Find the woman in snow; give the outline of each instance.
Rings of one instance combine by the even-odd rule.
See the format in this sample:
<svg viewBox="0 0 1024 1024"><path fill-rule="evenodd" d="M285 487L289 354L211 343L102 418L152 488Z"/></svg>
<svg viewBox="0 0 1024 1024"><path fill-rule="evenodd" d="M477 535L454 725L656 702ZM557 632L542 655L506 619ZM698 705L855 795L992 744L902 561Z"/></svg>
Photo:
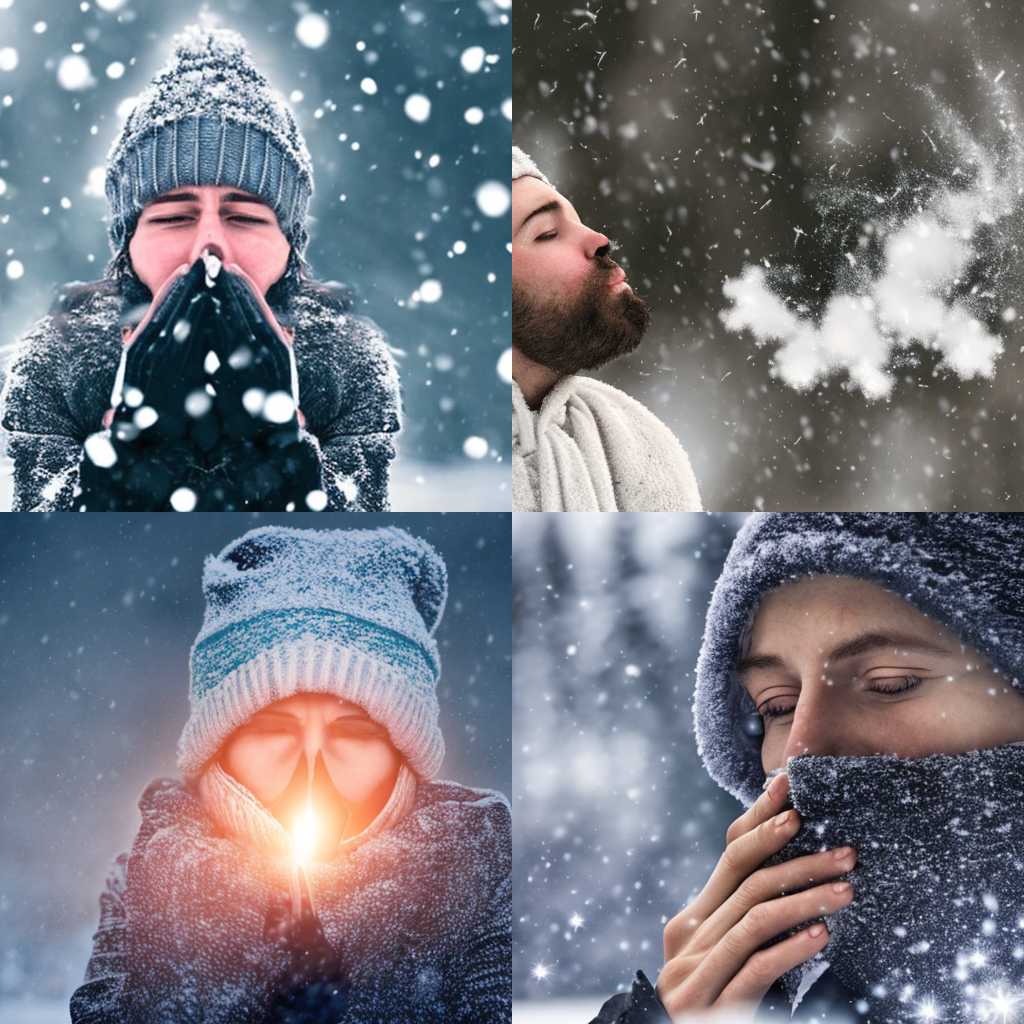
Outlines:
<svg viewBox="0 0 1024 1024"><path fill-rule="evenodd" d="M141 95L108 154L106 182L112 258L101 281L65 286L51 310L22 339L0 399L4 444L15 471L14 510L328 509L379 510L388 508L388 471L400 425L399 383L391 352L373 321L354 315L342 289L313 281L305 259L307 211L314 184L311 158L292 112L255 67L242 37L229 30L191 27L176 37L173 58Z"/></svg>
<svg viewBox="0 0 1024 1024"><path fill-rule="evenodd" d="M446 567L432 546L396 528L367 531L311 531L271 527L252 530L206 562L203 585L208 608L191 656L190 715L177 748L183 780L157 779L141 797L142 824L130 852L118 857L101 899L101 917L84 983L71 998L73 1024L152 1024L329 1021L333 1024L470 1024L511 1020L510 812L500 793L434 780L444 754L435 692L440 668L435 633L446 598Z"/></svg>
<svg viewBox="0 0 1024 1024"><path fill-rule="evenodd" d="M1021 851L1024 840L1024 516L971 514L774 514L753 516L737 536L710 603L693 707L699 751L712 777L748 808L728 829L726 849L705 887L664 929L665 962L655 987L639 972L632 989L607 1002L597 1024L679 1021L724 1006L736 1018L878 1022L1005 1020L1024 999Z"/></svg>

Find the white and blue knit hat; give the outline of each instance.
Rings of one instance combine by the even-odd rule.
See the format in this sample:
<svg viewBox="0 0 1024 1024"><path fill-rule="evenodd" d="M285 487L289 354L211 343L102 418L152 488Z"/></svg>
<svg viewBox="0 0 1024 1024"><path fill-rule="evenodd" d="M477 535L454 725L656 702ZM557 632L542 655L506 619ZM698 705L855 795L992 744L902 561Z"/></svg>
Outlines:
<svg viewBox="0 0 1024 1024"><path fill-rule="evenodd" d="M116 257L132 235L140 211L156 196L179 187L211 185L233 186L262 198L274 209L283 232L301 255L309 238L304 225L313 186L312 162L305 141L287 104L255 67L242 37L232 30L191 25L174 38L174 55L140 96L108 153L105 186L109 207L109 241Z"/></svg>
<svg viewBox="0 0 1024 1024"><path fill-rule="evenodd" d="M190 715L178 744L178 765L187 780L199 776L230 734L263 707L300 692L327 693L359 705L389 732L392 743L421 778L435 777L445 754L436 693L441 661L434 636L448 595L445 562L431 545L395 527L372 530L307 530L265 526L250 531L206 560L202 580L207 612L191 653Z"/></svg>

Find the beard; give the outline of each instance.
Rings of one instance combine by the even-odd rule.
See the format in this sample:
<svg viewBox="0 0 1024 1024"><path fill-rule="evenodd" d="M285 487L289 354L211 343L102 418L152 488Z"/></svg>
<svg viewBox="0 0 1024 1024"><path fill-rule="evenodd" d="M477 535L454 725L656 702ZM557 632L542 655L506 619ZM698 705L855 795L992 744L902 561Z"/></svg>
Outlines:
<svg viewBox="0 0 1024 1024"><path fill-rule="evenodd" d="M579 295L572 302L556 301L544 303L535 300L514 284L512 288L512 344L529 359L549 369L566 375L597 368L636 349L649 323L648 305L627 287L613 292L608 287L608 280L618 265L608 257L598 258Z"/></svg>
<svg viewBox="0 0 1024 1024"><path fill-rule="evenodd" d="M801 832L765 865L828 848L852 844L857 850L857 865L848 875L854 886L854 902L825 919L831 935L823 952L780 978L792 1002L803 980L827 961L829 973L869 1006L871 1020L905 1022L926 1020L930 1003L943 1021L1001 1020L1000 1014L991 1015L1000 991L1015 999L1023 996L1024 970L1024 746L1010 745L965 753L917 758L800 756L789 762L791 800L801 817Z"/></svg>

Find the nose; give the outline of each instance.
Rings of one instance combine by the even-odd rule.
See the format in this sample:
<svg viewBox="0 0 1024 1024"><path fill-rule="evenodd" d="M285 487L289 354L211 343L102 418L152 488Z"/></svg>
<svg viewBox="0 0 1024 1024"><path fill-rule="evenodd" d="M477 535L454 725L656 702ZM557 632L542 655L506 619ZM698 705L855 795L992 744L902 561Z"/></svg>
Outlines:
<svg viewBox="0 0 1024 1024"><path fill-rule="evenodd" d="M817 684L803 685L794 710L783 754L783 764L790 757L809 754L832 756L851 752L843 749L849 745L850 737L844 734L845 729L835 688L822 681Z"/></svg>
<svg viewBox="0 0 1024 1024"><path fill-rule="evenodd" d="M189 265L191 265L208 249L224 263L235 262L230 243L225 233L219 213L216 209L211 208L202 210L197 226L189 256Z"/></svg>
<svg viewBox="0 0 1024 1024"><path fill-rule="evenodd" d="M610 246L610 240L602 233L586 227L586 234L584 240L584 246L586 254L589 259L594 259L606 254Z"/></svg>

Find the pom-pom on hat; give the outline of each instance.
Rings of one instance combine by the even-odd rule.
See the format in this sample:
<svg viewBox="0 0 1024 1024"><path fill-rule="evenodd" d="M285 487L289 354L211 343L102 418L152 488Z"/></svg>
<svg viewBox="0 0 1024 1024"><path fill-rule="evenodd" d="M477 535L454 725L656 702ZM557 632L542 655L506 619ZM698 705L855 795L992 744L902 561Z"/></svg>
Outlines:
<svg viewBox="0 0 1024 1024"><path fill-rule="evenodd" d="M742 639L764 594L807 575L841 575L865 579L891 591L983 653L1014 687L1024 690L1024 515L971 513L762 513L752 515L738 532L710 601L698 664L693 714L699 752L712 778L744 804L751 805L761 793L765 777L761 761L760 738L743 729L748 717L758 713L736 673Z"/></svg>
<svg viewBox="0 0 1024 1024"><path fill-rule="evenodd" d="M444 756L436 691L441 661L434 636L448 595L445 564L433 546L396 527L373 530L313 530L267 527L252 530L206 560L202 580L207 612L191 653L190 715L178 744L178 766L188 780L197 777L231 734L262 708L300 692L328 693L363 707L370 717L387 728L392 742L418 776L429 780L437 774Z"/></svg>
<svg viewBox="0 0 1024 1024"><path fill-rule="evenodd" d="M512 178L513 182L521 177L530 176L537 178L546 184L551 185L550 181L539 169L533 160L518 147L513 145L512 150Z"/></svg>
<svg viewBox="0 0 1024 1024"><path fill-rule="evenodd" d="M109 240L115 257L128 242L143 207L157 196L180 187L212 185L231 186L260 197L274 209L282 231L302 256L308 237L304 224L314 184L311 157L296 121L284 99L255 67L242 36L232 30L191 25L174 37L174 54L139 97L108 153L105 187L109 208Z"/></svg>

